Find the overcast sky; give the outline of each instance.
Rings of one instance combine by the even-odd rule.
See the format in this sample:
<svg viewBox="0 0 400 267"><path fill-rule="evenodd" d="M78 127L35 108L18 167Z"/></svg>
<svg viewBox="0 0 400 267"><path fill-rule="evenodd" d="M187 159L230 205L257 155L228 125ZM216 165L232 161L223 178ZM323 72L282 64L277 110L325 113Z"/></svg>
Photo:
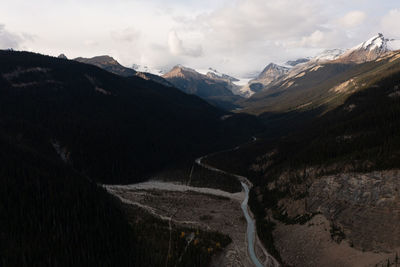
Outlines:
<svg viewBox="0 0 400 267"><path fill-rule="evenodd" d="M0 48L10 48L33 51L55 56L62 53L71 58L82 56L111 55L123 64L131 67L133 63L158 67L169 67L177 64L181 64L195 68L204 68L213 67L222 72L242 77L246 72L259 71L270 62L282 63L290 59L314 55L325 49L334 48L349 48L381 32L388 38L400 38L400 0L205 0L48 0L0 0Z"/></svg>

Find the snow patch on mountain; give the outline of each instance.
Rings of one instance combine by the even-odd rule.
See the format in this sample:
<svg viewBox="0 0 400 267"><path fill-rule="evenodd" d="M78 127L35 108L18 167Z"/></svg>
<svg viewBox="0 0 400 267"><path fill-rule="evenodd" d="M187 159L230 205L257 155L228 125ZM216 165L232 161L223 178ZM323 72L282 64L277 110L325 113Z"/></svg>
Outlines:
<svg viewBox="0 0 400 267"><path fill-rule="evenodd" d="M255 95L255 92L251 90L252 89L248 86L245 85L243 86L239 89L240 95L246 98L248 98L252 96L254 93Z"/></svg>
<svg viewBox="0 0 400 267"><path fill-rule="evenodd" d="M155 68L143 65L133 64L132 67L135 71L139 72L143 72L152 74L160 76L168 72L162 69Z"/></svg>
<svg viewBox="0 0 400 267"><path fill-rule="evenodd" d="M232 82L236 82L240 80L236 78L226 74L224 74L220 72L215 69L211 68L207 68L209 69L197 69L196 71L211 78L214 78L219 79L228 80Z"/></svg>
<svg viewBox="0 0 400 267"><path fill-rule="evenodd" d="M253 81L253 78L238 78L238 81L236 81L232 82L236 85L241 86L247 85L252 79Z"/></svg>
<svg viewBox="0 0 400 267"><path fill-rule="evenodd" d="M216 69L210 68L206 69L196 69L196 71L204 75L208 75L206 74L211 73L217 76L222 78L223 74L219 72Z"/></svg>
<svg viewBox="0 0 400 267"><path fill-rule="evenodd" d="M311 59L311 61L327 61L334 60L340 57L345 51L341 49L330 49L328 50L324 50L323 52Z"/></svg>
<svg viewBox="0 0 400 267"><path fill-rule="evenodd" d="M379 34L362 43L351 49L349 50L357 50L362 49L371 51L377 49L383 49L383 50L387 49L387 42L388 40L384 38L383 34L379 33Z"/></svg>

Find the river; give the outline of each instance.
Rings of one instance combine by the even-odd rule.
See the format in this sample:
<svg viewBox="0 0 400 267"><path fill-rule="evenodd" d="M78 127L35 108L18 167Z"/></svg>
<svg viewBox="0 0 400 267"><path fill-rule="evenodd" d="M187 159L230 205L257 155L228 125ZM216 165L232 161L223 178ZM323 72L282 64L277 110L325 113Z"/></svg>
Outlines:
<svg viewBox="0 0 400 267"><path fill-rule="evenodd" d="M250 257L251 261L253 262L255 266L260 267L264 266L259 260L256 255L254 246L255 242L255 222L250 215L248 211L249 189L248 185L244 181L248 182L247 178L239 175L233 174L211 166L202 162L202 161L206 156L199 158L194 162L203 167L213 171L232 175L240 181L243 188L245 192L245 198L241 204L241 207L246 219L247 223L247 232L248 250ZM240 147L235 147L235 148L230 150L236 150ZM267 256L272 259L270 255Z"/></svg>
<svg viewBox="0 0 400 267"><path fill-rule="evenodd" d="M241 205L241 207L245 216L247 223L247 231L248 251L250 255L250 257L253 263L258 267L263 267L263 266L257 257L255 253L254 245L255 241L255 223L253 219L251 217L248 211L249 190L248 186L245 183L241 182L243 188L245 192L245 198Z"/></svg>

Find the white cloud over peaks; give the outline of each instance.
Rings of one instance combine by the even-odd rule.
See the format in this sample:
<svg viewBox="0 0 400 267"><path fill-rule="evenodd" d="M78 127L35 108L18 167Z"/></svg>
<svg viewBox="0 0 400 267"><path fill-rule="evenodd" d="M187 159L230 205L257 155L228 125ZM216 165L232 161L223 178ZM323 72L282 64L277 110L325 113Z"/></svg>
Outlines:
<svg viewBox="0 0 400 267"><path fill-rule="evenodd" d="M175 30L171 30L168 35L168 44L169 50L172 55L179 56L199 57L203 54L202 47L200 46L192 47L188 47L184 46L183 42L179 37L176 31Z"/></svg>
<svg viewBox="0 0 400 267"><path fill-rule="evenodd" d="M23 40L23 38L18 35L14 34L10 32L5 29L5 25L1 24L0 25L0 49L6 49L11 48L16 49L20 47L20 44Z"/></svg>
<svg viewBox="0 0 400 267"><path fill-rule="evenodd" d="M221 7L194 17L187 16L175 17L175 24L174 29L179 33L185 33L185 44L190 41L190 35L196 36L198 42L202 45L204 52L204 57L197 58L195 63L204 67L208 65L233 73L242 73L250 69L262 69L269 61L280 62L292 57L287 49L289 45L295 41L299 41L303 37L311 34L318 29L320 24L324 23L325 19L322 12L318 12L320 5L319 0L281 0L277 1L255 0L234 0ZM181 46L174 33L170 33L170 44L174 39L175 49Z"/></svg>
<svg viewBox="0 0 400 267"><path fill-rule="evenodd" d="M276 1L254 0L241 0L237 1L233 1L230 5L215 11L208 16L203 17L203 25L216 34L222 39L227 41L244 42L252 42L256 40L275 40L283 38L294 38L312 30L315 26L319 24L320 19L317 10L318 5L316 1L284 0Z"/></svg>
<svg viewBox="0 0 400 267"><path fill-rule="evenodd" d="M322 31L318 30L317 30L312 33L312 34L308 36L302 37L300 44L303 47L319 47L321 44L325 39L325 35Z"/></svg>
<svg viewBox="0 0 400 267"><path fill-rule="evenodd" d="M392 9L394 10L390 10L388 14L384 16L381 23L384 33L389 37L391 37L400 38L400 26L399 28L400 22L400 9Z"/></svg>
<svg viewBox="0 0 400 267"><path fill-rule="evenodd" d="M117 41L126 42L135 42L140 38L141 34L141 32L132 27L129 27L122 30L112 31L111 32L111 37Z"/></svg>
<svg viewBox="0 0 400 267"><path fill-rule="evenodd" d="M352 11L346 14L346 15L339 19L339 22L342 26L347 27L356 27L362 24L365 20L367 16L364 12L360 11L356 10L358 11Z"/></svg>

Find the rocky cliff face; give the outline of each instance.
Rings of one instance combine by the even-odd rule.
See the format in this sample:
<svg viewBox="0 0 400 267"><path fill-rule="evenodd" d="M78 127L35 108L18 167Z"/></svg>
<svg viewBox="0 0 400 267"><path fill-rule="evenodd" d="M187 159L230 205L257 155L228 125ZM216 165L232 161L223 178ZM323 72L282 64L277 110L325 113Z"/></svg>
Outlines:
<svg viewBox="0 0 400 267"><path fill-rule="evenodd" d="M268 85L274 81L278 79L287 73L288 73L289 69L285 67L277 65L273 63L270 63L269 65L264 68L264 69L252 83L260 83L264 85L264 86Z"/></svg>
<svg viewBox="0 0 400 267"><path fill-rule="evenodd" d="M387 266L387 262L394 263L400 250L400 170L392 170L357 173L346 171L340 174L319 176L321 169L315 168L310 168L294 174L292 171L291 176L307 176L306 182L299 184L290 181L290 175L284 173L276 182L268 184L269 190L289 190L293 196L281 199L277 203L280 220L272 219L276 217L271 209L268 213L270 218L276 223L276 227L273 233L275 246L278 250L284 262L292 266Z"/></svg>
<svg viewBox="0 0 400 267"><path fill-rule="evenodd" d="M400 246L400 170L389 170L387 171L364 173L346 173L329 176L325 176L312 183L308 191L308 196L306 199L306 211L313 213L320 212L327 218L338 226L343 232L347 239L357 248L370 251L375 250L381 251L390 250Z"/></svg>

